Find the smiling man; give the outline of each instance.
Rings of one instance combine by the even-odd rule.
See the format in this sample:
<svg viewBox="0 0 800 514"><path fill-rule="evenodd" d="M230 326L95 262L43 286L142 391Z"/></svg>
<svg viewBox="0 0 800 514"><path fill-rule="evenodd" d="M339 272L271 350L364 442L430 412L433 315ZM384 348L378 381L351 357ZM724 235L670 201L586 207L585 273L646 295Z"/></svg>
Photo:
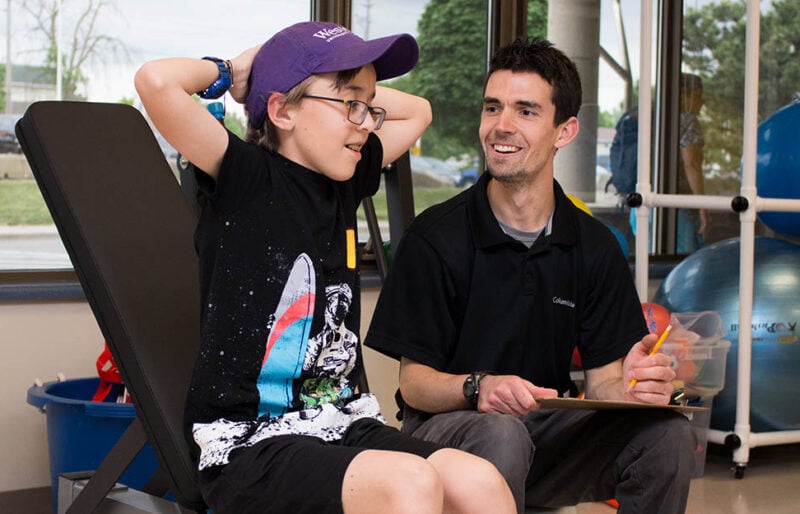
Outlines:
<svg viewBox="0 0 800 514"><path fill-rule="evenodd" d="M696 442L686 417L671 411L651 410L606 411L542 409L536 399L566 395L572 388L569 372L572 352L577 345L586 373L586 394L588 398L667 404L673 389L669 357L649 354L656 336L648 335L629 268L614 236L602 224L573 205L554 178L554 154L574 140L579 131L580 79L573 63L546 40L519 40L498 50L492 59L484 93L479 134L488 167L475 186L420 215L406 233L394 257L366 339L366 345L400 360L400 398L404 431L421 438L472 452L494 463L510 485L520 513L527 506L556 507L616 497L621 512L674 513L685 510Z"/></svg>

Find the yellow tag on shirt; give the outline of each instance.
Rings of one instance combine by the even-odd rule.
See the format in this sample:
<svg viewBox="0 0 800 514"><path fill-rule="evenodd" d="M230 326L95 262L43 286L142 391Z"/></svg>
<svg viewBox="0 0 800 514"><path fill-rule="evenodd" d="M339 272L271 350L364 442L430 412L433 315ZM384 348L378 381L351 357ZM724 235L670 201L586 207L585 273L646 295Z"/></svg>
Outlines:
<svg viewBox="0 0 800 514"><path fill-rule="evenodd" d="M347 260L346 264L348 269L356 269L356 245L355 230L351 228L346 230L346 250L347 254L346 256Z"/></svg>

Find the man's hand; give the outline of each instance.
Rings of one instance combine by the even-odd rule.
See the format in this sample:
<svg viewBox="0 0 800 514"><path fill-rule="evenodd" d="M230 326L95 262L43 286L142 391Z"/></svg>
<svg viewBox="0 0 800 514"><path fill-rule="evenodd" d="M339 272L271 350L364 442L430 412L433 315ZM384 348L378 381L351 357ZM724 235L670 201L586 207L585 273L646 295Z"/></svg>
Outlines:
<svg viewBox="0 0 800 514"><path fill-rule="evenodd" d="M480 382L480 390L477 408L478 412L490 412L510 414L521 416L539 408L536 398L549 398L558 397L557 390L539 387L520 377L512 375L485 375Z"/></svg>
<svg viewBox="0 0 800 514"><path fill-rule="evenodd" d="M672 381L675 377L675 372L670 368L672 361L668 355L658 352L652 355L650 353L658 338L656 334L649 334L631 348L623 363L623 378L626 391L626 399L640 402L665 405L669 403L670 397L673 391ZM631 388L629 384L635 378L636 384Z"/></svg>

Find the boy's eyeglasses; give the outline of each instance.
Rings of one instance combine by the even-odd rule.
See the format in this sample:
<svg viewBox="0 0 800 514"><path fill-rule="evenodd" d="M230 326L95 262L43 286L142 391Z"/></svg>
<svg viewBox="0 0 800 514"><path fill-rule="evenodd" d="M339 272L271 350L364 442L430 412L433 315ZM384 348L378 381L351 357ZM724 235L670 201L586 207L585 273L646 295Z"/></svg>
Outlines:
<svg viewBox="0 0 800 514"><path fill-rule="evenodd" d="M336 102L343 103L348 107L347 120L354 124L361 125L365 120L368 113L371 116L375 124L374 130L380 129L386 116L386 110L379 107L372 107L363 101L355 100L349 100L320 96L306 94L301 97L306 98L310 98Z"/></svg>

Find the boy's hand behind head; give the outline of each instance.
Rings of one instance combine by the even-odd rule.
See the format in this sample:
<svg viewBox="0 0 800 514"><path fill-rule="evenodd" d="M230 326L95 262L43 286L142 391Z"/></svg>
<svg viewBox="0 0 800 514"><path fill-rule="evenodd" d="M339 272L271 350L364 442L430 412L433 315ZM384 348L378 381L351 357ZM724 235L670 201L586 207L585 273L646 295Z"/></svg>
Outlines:
<svg viewBox="0 0 800 514"><path fill-rule="evenodd" d="M235 101L242 104L246 103L249 86L249 78L253 61L261 45L258 45L244 51L231 60L232 85L229 89L229 92Z"/></svg>

